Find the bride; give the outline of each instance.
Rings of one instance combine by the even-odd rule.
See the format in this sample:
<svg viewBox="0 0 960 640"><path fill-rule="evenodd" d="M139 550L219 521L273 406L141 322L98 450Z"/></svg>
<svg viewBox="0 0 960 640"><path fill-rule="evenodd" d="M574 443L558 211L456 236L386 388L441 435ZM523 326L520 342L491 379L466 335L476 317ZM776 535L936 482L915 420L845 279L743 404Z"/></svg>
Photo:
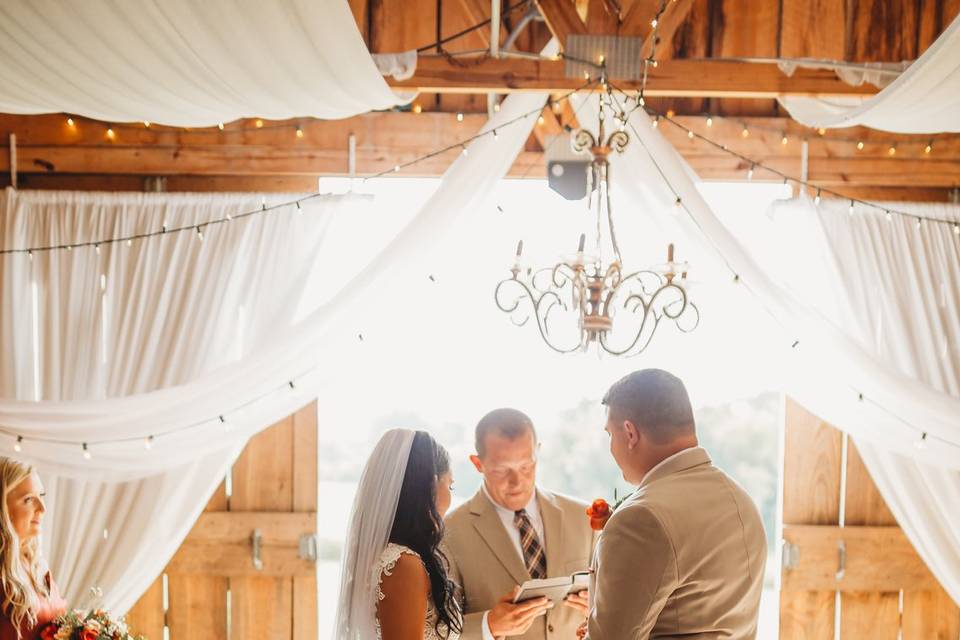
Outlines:
<svg viewBox="0 0 960 640"><path fill-rule="evenodd" d="M447 575L447 561L439 547L443 534L443 515L450 506L452 479L448 453L427 432L395 429L384 434L369 458L359 484L347 535L334 640L457 640L462 628L462 619L453 584Z"/></svg>

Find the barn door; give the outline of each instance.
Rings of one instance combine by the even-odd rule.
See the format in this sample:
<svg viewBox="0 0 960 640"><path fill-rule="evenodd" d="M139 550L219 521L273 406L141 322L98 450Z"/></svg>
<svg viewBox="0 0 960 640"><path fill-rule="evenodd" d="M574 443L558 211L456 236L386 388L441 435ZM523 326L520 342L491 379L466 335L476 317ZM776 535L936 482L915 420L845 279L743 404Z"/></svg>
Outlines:
<svg viewBox="0 0 960 640"><path fill-rule="evenodd" d="M960 634L960 610L937 582L904 535L868 473L852 439L788 399L786 408L783 510L784 533L781 581L780 640L861 640L956 640Z"/></svg>
<svg viewBox="0 0 960 640"><path fill-rule="evenodd" d="M313 640L317 639L316 522L317 500L317 408L314 402L252 438L163 573L126 616L131 629L153 640Z"/></svg>

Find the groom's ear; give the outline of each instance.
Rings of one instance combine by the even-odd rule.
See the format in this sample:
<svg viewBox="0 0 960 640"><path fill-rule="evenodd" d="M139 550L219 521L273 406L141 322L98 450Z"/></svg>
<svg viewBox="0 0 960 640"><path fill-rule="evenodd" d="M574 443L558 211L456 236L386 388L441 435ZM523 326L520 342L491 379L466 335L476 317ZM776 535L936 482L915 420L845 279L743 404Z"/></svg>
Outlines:
<svg viewBox="0 0 960 640"><path fill-rule="evenodd" d="M473 454L469 458L476 470L482 474L483 472L483 467L481 459L477 455Z"/></svg>
<svg viewBox="0 0 960 640"><path fill-rule="evenodd" d="M628 448L633 449L638 443L640 439L640 434L639 430L635 424L628 420L623 421L623 429L625 433L628 446Z"/></svg>

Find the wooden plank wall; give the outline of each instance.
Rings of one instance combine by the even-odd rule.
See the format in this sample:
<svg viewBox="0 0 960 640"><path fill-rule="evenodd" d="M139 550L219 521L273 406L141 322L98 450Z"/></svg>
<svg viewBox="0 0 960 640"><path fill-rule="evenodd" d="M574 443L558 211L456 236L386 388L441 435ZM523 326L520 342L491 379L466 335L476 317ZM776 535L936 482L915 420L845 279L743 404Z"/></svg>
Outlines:
<svg viewBox="0 0 960 640"><path fill-rule="evenodd" d="M960 610L932 577L911 548L904 547L905 553L894 553L894 543L863 546L850 542L847 547L847 575L832 589L824 589L824 581L801 578L785 567L782 574L780 636L782 640L883 639L896 640L957 640L960 636ZM817 530L836 534L838 524L856 534L855 527L867 537L887 541L902 538L898 525L869 475L853 441L788 398L786 409L783 508L785 538L799 541L799 558L832 564L816 573L833 575L839 563L835 537L823 536L833 547L816 550ZM793 525L813 525L799 528L805 536L793 536L790 532ZM884 591L864 591L862 586L882 584ZM805 565L803 575L813 575ZM806 588L805 580L817 589ZM873 571L875 580L864 573ZM899 571L909 565L916 569ZM874 554L863 558L862 553Z"/></svg>
<svg viewBox="0 0 960 640"><path fill-rule="evenodd" d="M196 638L215 640L316 640L318 633L316 576L270 577L245 575L233 577L178 573L168 570L161 575L127 615L129 627L153 640L192 640ZM315 512L317 508L317 406L314 402L257 435L252 439L231 470L231 492L225 480L208 503L206 512Z"/></svg>

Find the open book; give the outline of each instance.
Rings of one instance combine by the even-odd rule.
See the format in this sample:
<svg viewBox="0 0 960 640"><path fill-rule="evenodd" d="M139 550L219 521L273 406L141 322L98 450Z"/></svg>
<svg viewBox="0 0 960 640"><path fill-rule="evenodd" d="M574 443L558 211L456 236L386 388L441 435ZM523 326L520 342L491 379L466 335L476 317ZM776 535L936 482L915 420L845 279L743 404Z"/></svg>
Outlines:
<svg viewBox="0 0 960 640"><path fill-rule="evenodd" d="M560 604L567 596L588 589L590 571L581 571L568 576L525 581L521 586L521 590L514 599L514 603L541 597L546 597L556 604Z"/></svg>

